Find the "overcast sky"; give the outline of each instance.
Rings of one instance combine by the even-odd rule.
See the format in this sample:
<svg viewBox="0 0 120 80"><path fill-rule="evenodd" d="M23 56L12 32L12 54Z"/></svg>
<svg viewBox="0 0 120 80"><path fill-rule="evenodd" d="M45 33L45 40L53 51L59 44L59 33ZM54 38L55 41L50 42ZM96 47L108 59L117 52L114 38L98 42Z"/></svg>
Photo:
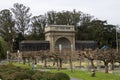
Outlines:
<svg viewBox="0 0 120 80"><path fill-rule="evenodd" d="M72 11L70 10L76 9L77 11L81 11L85 13L93 15L96 18L103 20L107 20L109 24L120 25L120 0L0 0L0 10L4 9L8 9L12 8L14 3L21 3L25 5L26 6L30 7L31 11L30 11L32 14L37 16L38 15L46 13L48 11L53 10L57 11L68 10Z"/></svg>

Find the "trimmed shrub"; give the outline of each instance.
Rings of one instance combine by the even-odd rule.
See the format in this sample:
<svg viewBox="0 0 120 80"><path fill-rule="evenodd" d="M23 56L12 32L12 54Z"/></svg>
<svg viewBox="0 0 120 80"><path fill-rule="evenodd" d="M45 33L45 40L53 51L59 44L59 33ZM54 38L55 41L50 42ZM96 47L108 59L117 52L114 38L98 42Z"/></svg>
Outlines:
<svg viewBox="0 0 120 80"><path fill-rule="evenodd" d="M54 77L55 74L51 73L45 73L43 79L40 80L56 80Z"/></svg>
<svg viewBox="0 0 120 80"><path fill-rule="evenodd" d="M25 70L24 72L32 76L33 75L38 71L31 70L27 69L29 70Z"/></svg>
<svg viewBox="0 0 120 80"><path fill-rule="evenodd" d="M70 80L70 78L67 74L63 73L48 73L48 72L44 74L44 78L40 80Z"/></svg>
<svg viewBox="0 0 120 80"><path fill-rule="evenodd" d="M36 80L40 80L44 77L43 76L40 72L36 72L32 77L32 79Z"/></svg>
<svg viewBox="0 0 120 80"><path fill-rule="evenodd" d="M67 74L63 73L57 73L54 75L54 79L57 80L70 80L70 78Z"/></svg>
<svg viewBox="0 0 120 80"><path fill-rule="evenodd" d="M23 72L17 72L13 74L14 80L18 80L29 79L31 78L31 75L28 74Z"/></svg>

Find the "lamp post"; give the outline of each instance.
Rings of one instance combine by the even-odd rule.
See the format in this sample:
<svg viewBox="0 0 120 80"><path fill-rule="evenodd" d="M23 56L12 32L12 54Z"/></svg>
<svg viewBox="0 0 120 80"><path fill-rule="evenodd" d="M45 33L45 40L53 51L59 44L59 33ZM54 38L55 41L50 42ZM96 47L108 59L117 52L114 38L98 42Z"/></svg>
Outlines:
<svg viewBox="0 0 120 80"><path fill-rule="evenodd" d="M59 54L60 52L59 57L62 56L61 53L62 49L62 45L60 43L59 46ZM58 58L58 60L58 71L61 66L61 63L59 63L60 62L60 58Z"/></svg>
<svg viewBox="0 0 120 80"><path fill-rule="evenodd" d="M17 51L18 57L17 55L18 59L18 63L20 63L20 53L18 49Z"/></svg>
<svg viewBox="0 0 120 80"><path fill-rule="evenodd" d="M72 59L73 49L73 45L71 43L71 54L69 55L70 67L72 73L73 71Z"/></svg>
<svg viewBox="0 0 120 80"><path fill-rule="evenodd" d="M8 60L9 56L9 51L7 51L7 61L9 61L9 58Z"/></svg>
<svg viewBox="0 0 120 80"><path fill-rule="evenodd" d="M13 37L12 42L12 52L14 52L14 45L15 39Z"/></svg>

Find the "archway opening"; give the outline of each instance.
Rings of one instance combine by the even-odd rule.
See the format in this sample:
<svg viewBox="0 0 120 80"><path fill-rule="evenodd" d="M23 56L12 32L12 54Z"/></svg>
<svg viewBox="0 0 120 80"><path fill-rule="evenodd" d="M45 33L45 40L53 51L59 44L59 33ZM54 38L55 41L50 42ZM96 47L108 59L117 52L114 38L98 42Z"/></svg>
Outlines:
<svg viewBox="0 0 120 80"><path fill-rule="evenodd" d="M71 49L71 45L70 41L66 38L62 37L63 38L59 38L56 42L55 45L55 49L58 50L60 50L60 45L63 52L64 49L65 50L70 50Z"/></svg>

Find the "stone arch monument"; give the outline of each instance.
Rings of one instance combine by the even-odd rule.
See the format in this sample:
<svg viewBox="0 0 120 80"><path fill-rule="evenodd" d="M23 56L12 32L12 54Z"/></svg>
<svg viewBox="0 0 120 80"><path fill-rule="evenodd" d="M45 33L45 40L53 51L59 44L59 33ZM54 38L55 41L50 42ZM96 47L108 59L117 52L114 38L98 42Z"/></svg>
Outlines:
<svg viewBox="0 0 120 80"><path fill-rule="evenodd" d="M70 25L49 25L45 27L45 40L48 41L49 41L50 45L50 51L53 52L56 50L59 50L60 45L63 51L63 49L70 49L74 51L75 49L75 31L74 26Z"/></svg>

